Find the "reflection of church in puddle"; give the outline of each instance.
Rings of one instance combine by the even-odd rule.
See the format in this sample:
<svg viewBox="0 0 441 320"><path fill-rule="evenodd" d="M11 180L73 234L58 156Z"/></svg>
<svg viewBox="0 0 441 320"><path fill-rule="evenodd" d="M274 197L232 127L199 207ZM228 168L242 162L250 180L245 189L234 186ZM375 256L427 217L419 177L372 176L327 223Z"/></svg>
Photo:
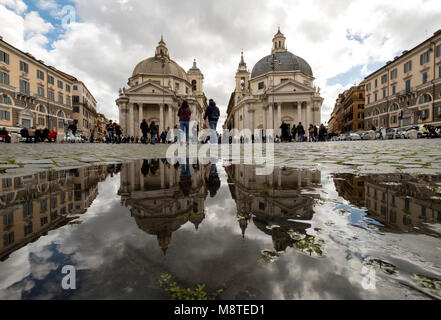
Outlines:
<svg viewBox="0 0 441 320"><path fill-rule="evenodd" d="M321 184L321 173L317 171L300 170L275 168L273 174L265 176L256 176L254 166L241 165L226 167L231 194L236 203L240 226L244 237L251 218L257 228L266 234L272 237L275 250L280 252L293 245L293 239L289 236L289 231L305 234L307 229L312 226L305 221L310 221L314 213L313 207L318 195L304 193L312 190Z"/></svg>
<svg viewBox="0 0 441 320"><path fill-rule="evenodd" d="M188 222L192 222L197 230L205 217L204 203L208 193L205 175L205 167L198 165L171 165L165 160L142 160L130 163L124 166L121 173L121 187L119 193L122 203L131 208L131 213L140 229L149 234L157 237L159 245L165 254L171 242L172 234Z"/></svg>
<svg viewBox="0 0 441 320"><path fill-rule="evenodd" d="M1 179L0 190L0 241L0 260L6 260L11 253L47 234L49 231L73 222L75 218L71 215L83 214L98 195L98 182L104 180L109 172L108 167L89 167L63 171L47 171L20 177L5 177Z"/></svg>

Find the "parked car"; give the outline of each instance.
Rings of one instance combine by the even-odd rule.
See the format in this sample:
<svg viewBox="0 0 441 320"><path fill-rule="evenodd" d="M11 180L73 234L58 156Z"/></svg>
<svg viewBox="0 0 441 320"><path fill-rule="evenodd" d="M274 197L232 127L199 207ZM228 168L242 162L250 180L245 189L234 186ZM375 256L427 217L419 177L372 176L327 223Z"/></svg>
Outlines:
<svg viewBox="0 0 441 320"><path fill-rule="evenodd" d="M337 141L345 141L347 140L347 136L346 134L342 134L337 137Z"/></svg>
<svg viewBox="0 0 441 320"><path fill-rule="evenodd" d="M369 132L364 132L360 134L361 140L369 140Z"/></svg>
<svg viewBox="0 0 441 320"><path fill-rule="evenodd" d="M352 133L348 135L347 138L348 141L357 141L361 140L361 136L359 134L355 133Z"/></svg>
<svg viewBox="0 0 441 320"><path fill-rule="evenodd" d="M64 141L70 143L82 143L84 142L83 139L78 133L74 135L71 131L68 131L66 135L65 136Z"/></svg>
<svg viewBox="0 0 441 320"><path fill-rule="evenodd" d="M407 130L406 131L404 135L406 139L408 139L410 138L410 134L413 130L417 131L417 135L418 139L423 138L425 134L423 132L423 125L417 125L412 127Z"/></svg>
<svg viewBox="0 0 441 320"><path fill-rule="evenodd" d="M399 128L389 128L391 129L387 129L386 134L386 138L389 139L404 139L405 137L405 132L403 129Z"/></svg>

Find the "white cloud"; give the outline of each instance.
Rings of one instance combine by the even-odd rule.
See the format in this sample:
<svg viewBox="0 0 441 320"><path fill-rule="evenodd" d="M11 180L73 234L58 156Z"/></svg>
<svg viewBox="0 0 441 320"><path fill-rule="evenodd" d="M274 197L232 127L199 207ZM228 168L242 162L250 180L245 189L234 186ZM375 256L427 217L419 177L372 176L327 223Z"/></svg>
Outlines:
<svg viewBox="0 0 441 320"><path fill-rule="evenodd" d="M24 13L27 9L27 5L21 0L0 0L0 5L3 5L11 9L18 14L20 14Z"/></svg>
<svg viewBox="0 0 441 320"><path fill-rule="evenodd" d="M99 102L99 111L117 120L117 108L115 104L119 87L125 86L133 69L139 61L152 55L161 33L165 36L172 58L185 69L191 68L193 58L198 58L198 64L205 76L205 89L207 96L216 100L224 112L234 85L234 77L240 57L240 51L244 48L246 61L250 70L260 58L270 53L271 40L279 25L286 36L289 50L307 60L312 67L316 80L316 86L320 86L325 99L322 115L323 122L328 120L338 93L348 87L346 83L327 85L327 80L349 71L356 66L362 66L362 74L350 75L350 79L361 80L369 71L368 64L386 62L402 51L411 48L428 37L438 28L441 9L437 0L390 1L373 0L368 2L360 0L324 1L239 1L228 0L220 2L195 0L180 2L173 1L117 0L75 0L77 15L82 21L72 25L59 40L53 43L53 50L47 51L44 47L47 42L47 32L51 30L51 25L46 23L37 15L22 17L26 7L22 1L0 0L0 29L6 40L37 55L55 66L84 80ZM57 10L57 3L52 0L39 0L38 5L42 10ZM348 32L364 40L358 41L347 37ZM25 42L25 35L31 31L32 37Z"/></svg>

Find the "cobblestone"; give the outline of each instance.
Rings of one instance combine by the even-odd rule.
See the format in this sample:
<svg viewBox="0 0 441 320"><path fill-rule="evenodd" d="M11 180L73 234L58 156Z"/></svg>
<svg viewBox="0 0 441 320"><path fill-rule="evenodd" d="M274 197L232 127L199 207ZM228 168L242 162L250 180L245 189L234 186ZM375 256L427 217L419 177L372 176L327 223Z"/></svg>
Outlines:
<svg viewBox="0 0 441 320"><path fill-rule="evenodd" d="M326 169L338 173L342 172L363 174L374 173L408 173L441 174L441 139L433 140L402 140L314 143L276 144L274 152L274 164L281 167ZM7 173L24 172L31 172L40 168L52 168L56 170L91 165L113 163L122 163L140 159L165 158L168 145L115 145L87 144L63 145L45 144L31 145L27 144L13 145L2 144L0 148L0 170Z"/></svg>

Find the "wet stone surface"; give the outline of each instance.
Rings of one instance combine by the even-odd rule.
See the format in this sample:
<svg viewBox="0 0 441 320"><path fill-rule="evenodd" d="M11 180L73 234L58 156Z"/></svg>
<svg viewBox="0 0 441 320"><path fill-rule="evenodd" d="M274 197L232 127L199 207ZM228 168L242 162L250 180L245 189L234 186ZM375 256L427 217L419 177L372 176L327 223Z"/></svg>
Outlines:
<svg viewBox="0 0 441 320"><path fill-rule="evenodd" d="M441 172L439 168L439 144L431 141L392 142L288 145L276 145L275 172L266 176L258 176L253 165L234 165L225 158L216 164L172 165L154 156L165 154L166 146L47 146L0 146L2 153L1 165L8 166L0 174L0 299L441 299ZM63 291L61 268L69 264L76 268L77 290ZM381 169L375 170L364 162L376 161ZM417 167L430 161L431 165Z"/></svg>

